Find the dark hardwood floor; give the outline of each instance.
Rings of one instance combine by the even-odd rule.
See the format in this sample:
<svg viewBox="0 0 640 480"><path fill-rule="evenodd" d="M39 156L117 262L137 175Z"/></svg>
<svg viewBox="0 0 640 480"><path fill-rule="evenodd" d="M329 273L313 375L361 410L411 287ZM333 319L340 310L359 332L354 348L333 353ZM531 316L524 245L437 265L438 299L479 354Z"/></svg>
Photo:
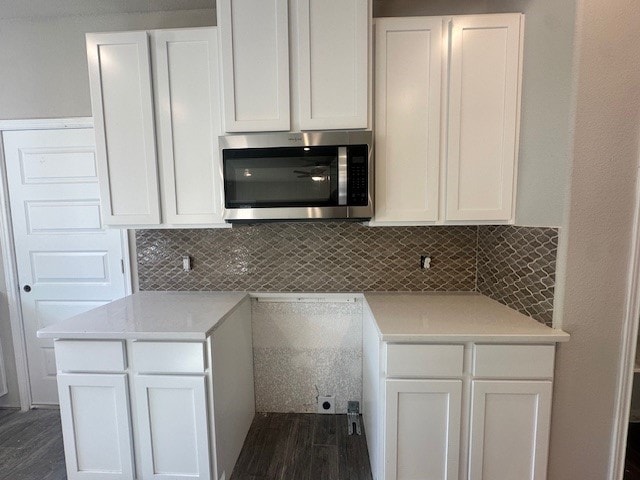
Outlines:
<svg viewBox="0 0 640 480"><path fill-rule="evenodd" d="M0 480L66 480L66 476L61 428L60 423L60 415L58 410L33 410L26 412L21 412L17 410L0 409Z"/></svg>
<svg viewBox="0 0 640 480"><path fill-rule="evenodd" d="M625 466L624 480L640 480L640 423L630 423L628 433Z"/></svg>
<svg viewBox="0 0 640 480"><path fill-rule="evenodd" d="M284 414L256 414L231 480L372 480L364 430L361 436L348 436L346 415ZM0 480L66 480L62 435L58 410L32 410L24 413L16 410L0 409ZM629 480L640 477L624 477Z"/></svg>
<svg viewBox="0 0 640 480"><path fill-rule="evenodd" d="M235 468L230 480L372 480L364 428L361 436L348 436L346 415L285 414L271 413L256 415Z"/></svg>

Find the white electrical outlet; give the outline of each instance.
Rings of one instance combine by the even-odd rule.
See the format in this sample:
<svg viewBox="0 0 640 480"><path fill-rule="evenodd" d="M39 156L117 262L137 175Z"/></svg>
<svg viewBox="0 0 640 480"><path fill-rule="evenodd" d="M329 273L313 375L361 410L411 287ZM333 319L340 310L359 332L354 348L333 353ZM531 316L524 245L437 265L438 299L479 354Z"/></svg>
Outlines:
<svg viewBox="0 0 640 480"><path fill-rule="evenodd" d="M318 396L318 409L317 413L322 414L335 414L335 398L332 394L328 396Z"/></svg>

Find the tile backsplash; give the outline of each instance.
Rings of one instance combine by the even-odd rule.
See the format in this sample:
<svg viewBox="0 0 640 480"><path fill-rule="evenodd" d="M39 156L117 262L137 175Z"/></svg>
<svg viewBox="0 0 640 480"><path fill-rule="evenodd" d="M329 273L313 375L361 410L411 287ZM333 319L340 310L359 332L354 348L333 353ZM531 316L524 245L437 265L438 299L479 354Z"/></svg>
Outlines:
<svg viewBox="0 0 640 480"><path fill-rule="evenodd" d="M477 290L485 295L551 326L552 321L558 235L558 230L553 228L503 226L480 226L478 232L478 251Z"/></svg>
<svg viewBox="0 0 640 480"><path fill-rule="evenodd" d="M231 229L169 230L141 230L136 233L140 290L240 290L269 292L449 291L470 291L475 290L477 227L387 227L373 228L350 222L324 223L271 223L235 226ZM432 255L431 269L420 270L420 255ZM182 270L182 255L191 255L193 269L189 273Z"/></svg>
<svg viewBox="0 0 640 480"><path fill-rule="evenodd" d="M370 227L348 222L317 223L271 223L235 226L229 229L137 230L136 239L140 290L235 290L267 292L451 291L477 291L549 325L552 317L558 231L553 228L502 226L479 226ZM420 255L432 256L431 269L420 270ZM192 269L189 273L182 270L182 255L191 255Z"/></svg>

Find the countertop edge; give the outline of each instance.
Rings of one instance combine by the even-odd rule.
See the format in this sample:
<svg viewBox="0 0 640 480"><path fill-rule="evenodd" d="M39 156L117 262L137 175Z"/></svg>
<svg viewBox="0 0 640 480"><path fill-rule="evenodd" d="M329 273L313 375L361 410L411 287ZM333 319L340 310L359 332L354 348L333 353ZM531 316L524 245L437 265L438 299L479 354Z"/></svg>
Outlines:
<svg viewBox="0 0 640 480"><path fill-rule="evenodd" d="M563 333L561 334L550 334L546 335L526 334L506 334L502 335L496 334L487 335L479 334L432 334L418 335L396 334L379 335L380 340L389 343L419 344L424 343L475 343L498 344L504 343L541 344L552 344L568 342L570 338L569 334Z"/></svg>
<svg viewBox="0 0 640 480"><path fill-rule="evenodd" d="M206 331L204 335L204 339L210 336L220 327L244 302L252 300L250 294L245 292L244 296L240 299L224 314Z"/></svg>

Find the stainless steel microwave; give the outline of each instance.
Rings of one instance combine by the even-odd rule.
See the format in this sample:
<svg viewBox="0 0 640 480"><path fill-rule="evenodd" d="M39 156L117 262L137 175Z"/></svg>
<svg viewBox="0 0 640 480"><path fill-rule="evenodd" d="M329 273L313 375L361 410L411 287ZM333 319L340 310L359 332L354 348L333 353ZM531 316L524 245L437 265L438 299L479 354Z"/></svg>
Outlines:
<svg viewBox="0 0 640 480"><path fill-rule="evenodd" d="M223 168L225 208L224 219L229 222L246 222L288 220L333 219L367 220L373 216L373 148L371 131L332 131L328 132L276 133L220 136L220 145Z"/></svg>

